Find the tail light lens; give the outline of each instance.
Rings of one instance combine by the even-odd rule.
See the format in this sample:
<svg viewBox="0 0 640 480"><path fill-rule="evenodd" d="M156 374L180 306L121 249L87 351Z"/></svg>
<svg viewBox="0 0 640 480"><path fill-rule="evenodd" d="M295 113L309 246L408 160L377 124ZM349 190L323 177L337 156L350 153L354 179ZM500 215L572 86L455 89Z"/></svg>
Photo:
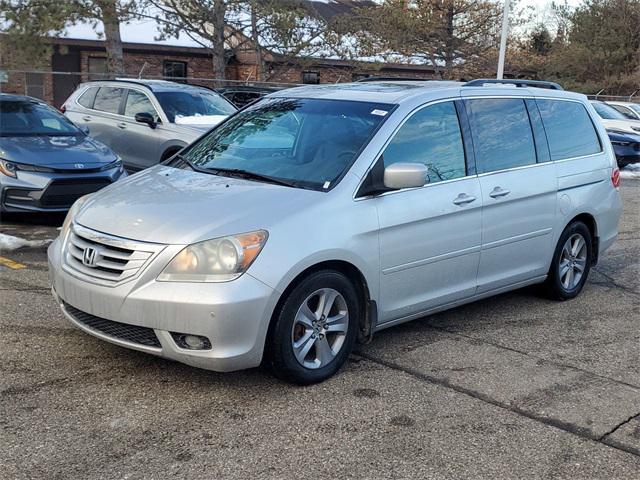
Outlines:
<svg viewBox="0 0 640 480"><path fill-rule="evenodd" d="M620 172L619 168L614 168L611 175L611 180L614 187L614 188L618 188L620 185Z"/></svg>
<svg viewBox="0 0 640 480"><path fill-rule="evenodd" d="M64 114L66 111L66 106L63 104L59 109L60 112Z"/></svg>

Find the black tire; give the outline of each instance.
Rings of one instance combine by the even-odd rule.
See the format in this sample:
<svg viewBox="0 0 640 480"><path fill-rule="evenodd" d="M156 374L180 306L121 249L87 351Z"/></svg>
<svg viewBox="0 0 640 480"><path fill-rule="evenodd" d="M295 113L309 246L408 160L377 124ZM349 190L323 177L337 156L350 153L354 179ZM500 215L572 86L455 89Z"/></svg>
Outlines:
<svg viewBox="0 0 640 480"><path fill-rule="evenodd" d="M171 148L163 153L160 159L160 162L167 160L176 154L182 149L180 148Z"/></svg>
<svg viewBox="0 0 640 480"><path fill-rule="evenodd" d="M274 375L283 380L302 385L306 385L321 382L333 376L346 361L353 348L356 339L360 315L362 310L356 288L343 273L332 270L322 270L311 274L300 282L291 290L279 309L275 314L266 347L266 362ZM331 289L337 291L342 297L348 310L347 330L342 342L341 346L331 361L327 365L316 368L307 368L295 357L293 343L294 333L294 321L297 313L308 297L321 289ZM334 334L326 333L327 339Z"/></svg>
<svg viewBox="0 0 640 480"><path fill-rule="evenodd" d="M593 259L593 241L591 233L588 227L582 221L575 221L568 225L562 233L558 241L545 285L546 294L552 299L562 301L574 298L581 292L585 284L589 274ZM586 259L583 271L579 280L575 285L567 287L566 282L564 284L561 277L560 266L563 255L563 250L567 241L571 238L575 238L576 234L580 236L585 240L586 255Z"/></svg>

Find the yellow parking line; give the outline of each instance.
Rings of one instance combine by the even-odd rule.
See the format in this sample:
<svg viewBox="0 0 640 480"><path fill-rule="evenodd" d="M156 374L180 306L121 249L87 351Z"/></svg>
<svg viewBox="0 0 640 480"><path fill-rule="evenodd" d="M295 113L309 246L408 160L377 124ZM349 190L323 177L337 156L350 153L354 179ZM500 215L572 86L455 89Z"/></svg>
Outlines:
<svg viewBox="0 0 640 480"><path fill-rule="evenodd" d="M16 270L22 269L26 269L27 267L26 265L19 263L7 258L0 256L0 265Z"/></svg>

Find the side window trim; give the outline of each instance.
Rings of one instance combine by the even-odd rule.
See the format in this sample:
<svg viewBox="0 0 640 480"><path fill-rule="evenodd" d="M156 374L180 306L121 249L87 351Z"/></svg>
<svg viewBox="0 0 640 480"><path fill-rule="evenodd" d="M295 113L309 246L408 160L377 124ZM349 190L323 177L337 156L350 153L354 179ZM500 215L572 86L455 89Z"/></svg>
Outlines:
<svg viewBox="0 0 640 480"><path fill-rule="evenodd" d="M469 121L464 103L462 100L455 100L454 104L457 114L462 138L465 157L466 171L466 176L473 176L477 175L477 169L472 135L471 134Z"/></svg>
<svg viewBox="0 0 640 480"><path fill-rule="evenodd" d="M528 115L534 139L534 144L536 151L536 155L537 163L547 163L551 161L551 155L546 132L538 107L537 103L534 99L526 98L524 100Z"/></svg>

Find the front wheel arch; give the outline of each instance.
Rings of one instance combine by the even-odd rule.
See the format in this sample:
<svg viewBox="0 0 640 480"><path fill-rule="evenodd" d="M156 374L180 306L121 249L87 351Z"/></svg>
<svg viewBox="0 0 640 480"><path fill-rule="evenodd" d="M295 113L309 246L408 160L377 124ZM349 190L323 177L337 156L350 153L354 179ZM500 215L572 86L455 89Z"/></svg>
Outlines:
<svg viewBox="0 0 640 480"><path fill-rule="evenodd" d="M363 274L354 264L341 260L332 260L320 262L308 267L291 280L280 296L272 313L265 342L265 354L271 342L275 321L281 309L283 304L293 289L303 280L313 273L322 270L332 270L337 271L343 274L352 281L357 291L361 309L364 313L359 320L358 343L366 343L370 342L377 322L377 306L375 301L371 300L369 287Z"/></svg>

